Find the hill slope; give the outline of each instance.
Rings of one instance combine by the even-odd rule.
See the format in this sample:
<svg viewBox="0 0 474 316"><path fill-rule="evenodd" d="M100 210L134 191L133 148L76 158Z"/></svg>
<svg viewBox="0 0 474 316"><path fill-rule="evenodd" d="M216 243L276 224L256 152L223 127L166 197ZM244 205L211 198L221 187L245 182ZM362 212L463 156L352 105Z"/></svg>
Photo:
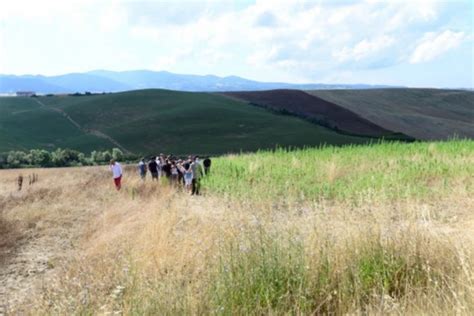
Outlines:
<svg viewBox="0 0 474 316"><path fill-rule="evenodd" d="M462 137L474 138L474 92L462 90L418 89L376 89L372 90L318 90L308 91L308 93L336 104L354 112L366 119L382 127L393 131L402 132L417 139L430 140L435 140L447 139L456 135Z"/></svg>
<svg viewBox="0 0 474 316"><path fill-rule="evenodd" d="M268 91L230 92L223 94L243 100L255 105L261 106L275 110L291 113L301 117L309 119L325 126L351 134L364 135L376 137L387 136L392 133L388 130L383 128L365 119L353 112L345 108L299 90L270 90Z"/></svg>
<svg viewBox="0 0 474 316"><path fill-rule="evenodd" d="M273 148L277 145L298 147L319 145L324 143L337 145L362 143L367 142L367 138L343 135L297 118L280 115L217 94L180 92L164 90L142 90L122 93L85 96L63 96L28 98L0 98L0 130L2 130L0 142L0 151L15 149L66 147L86 151L116 147L118 143L122 148L137 153L155 153L159 151L180 154L198 153L205 154L215 154Z"/></svg>

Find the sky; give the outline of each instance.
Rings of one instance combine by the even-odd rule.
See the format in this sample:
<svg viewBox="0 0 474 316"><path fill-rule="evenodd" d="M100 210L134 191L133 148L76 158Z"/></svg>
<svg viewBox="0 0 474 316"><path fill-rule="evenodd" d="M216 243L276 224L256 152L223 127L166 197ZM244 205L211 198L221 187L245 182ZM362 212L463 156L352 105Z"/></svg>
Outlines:
<svg viewBox="0 0 474 316"><path fill-rule="evenodd" d="M474 19L473 0L438 1L432 0L353 1L323 0L306 1L298 0L239 1L235 0L208 1L76 0L61 1L45 0L0 1L0 74L33 74L54 75L103 69L120 71L141 69L170 71L175 73L226 76L235 75L255 80L300 83L355 83L382 84L421 87L474 88Z"/></svg>

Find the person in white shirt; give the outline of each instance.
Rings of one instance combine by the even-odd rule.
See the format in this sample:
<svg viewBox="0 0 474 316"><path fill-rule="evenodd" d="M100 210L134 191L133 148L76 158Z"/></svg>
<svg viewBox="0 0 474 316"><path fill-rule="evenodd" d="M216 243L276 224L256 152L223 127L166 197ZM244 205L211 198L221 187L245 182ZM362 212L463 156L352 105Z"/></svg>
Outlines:
<svg viewBox="0 0 474 316"><path fill-rule="evenodd" d="M115 185L117 190L120 190L121 188L122 170L120 163L116 162L113 158L110 162L110 169L112 172Z"/></svg>

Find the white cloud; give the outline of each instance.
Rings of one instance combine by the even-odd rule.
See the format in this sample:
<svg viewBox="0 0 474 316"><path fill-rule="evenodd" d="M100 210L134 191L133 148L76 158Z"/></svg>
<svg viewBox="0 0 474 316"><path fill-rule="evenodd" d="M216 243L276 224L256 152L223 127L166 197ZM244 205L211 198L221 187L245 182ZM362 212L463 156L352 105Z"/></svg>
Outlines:
<svg viewBox="0 0 474 316"><path fill-rule="evenodd" d="M365 39L359 42L353 47L345 47L341 50L336 51L332 54L337 60L341 62L351 61L359 61L363 59L377 54L381 51L393 45L396 41L392 37L384 35L370 40Z"/></svg>
<svg viewBox="0 0 474 316"><path fill-rule="evenodd" d="M462 41L466 38L465 34L462 32L454 32L450 30L445 31L440 33L436 33L430 32L425 34L409 58L409 62L413 64L431 61L439 56L460 45Z"/></svg>
<svg viewBox="0 0 474 316"><path fill-rule="evenodd" d="M394 0L390 1L372 0L257 0L251 3L235 0L173 0L50 0L36 1L0 1L0 48L2 56L0 72L21 73L62 73L64 69L80 71L106 67L124 69L140 68L161 69L191 73L209 73L232 74L263 80L278 80L318 81L336 74L349 73L356 79L357 74L376 68L381 69L400 64L417 63L433 59L450 49L454 49L466 38L472 38L472 23L466 17L472 17L472 7L440 0ZM128 57L122 59L116 52Z"/></svg>

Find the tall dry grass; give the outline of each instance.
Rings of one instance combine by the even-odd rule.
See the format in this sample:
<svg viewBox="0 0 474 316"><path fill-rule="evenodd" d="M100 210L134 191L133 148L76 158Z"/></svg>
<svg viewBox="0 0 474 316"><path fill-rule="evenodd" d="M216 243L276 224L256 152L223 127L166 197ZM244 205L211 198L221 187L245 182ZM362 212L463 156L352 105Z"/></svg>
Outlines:
<svg viewBox="0 0 474 316"><path fill-rule="evenodd" d="M36 314L161 314L390 314L469 315L474 308L474 245L473 186L465 175L452 182L449 190L439 190L432 196L405 195L395 199L368 192L358 201L326 198L293 202L270 199L236 199L207 191L205 196L191 197L170 187L149 182L142 183L131 170L124 177L124 191L115 192L107 171L100 167L41 171L39 184L22 197L22 204L7 199L6 218L34 221L44 235L59 233L57 226L66 225L69 239L75 244L64 259L56 261L54 275L37 295L29 300L27 310ZM334 181L344 178L336 166L328 171ZM363 165L353 165L354 169L368 167Z"/></svg>

